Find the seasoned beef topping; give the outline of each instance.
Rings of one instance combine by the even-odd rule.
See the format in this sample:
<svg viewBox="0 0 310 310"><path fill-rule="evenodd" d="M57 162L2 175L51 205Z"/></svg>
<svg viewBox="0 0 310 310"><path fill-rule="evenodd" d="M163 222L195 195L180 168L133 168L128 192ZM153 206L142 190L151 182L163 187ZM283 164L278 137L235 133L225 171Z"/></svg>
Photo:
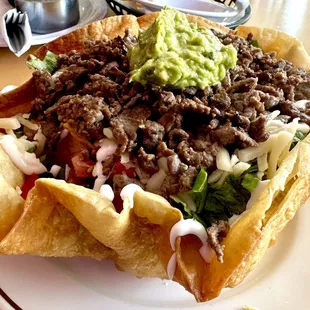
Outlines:
<svg viewBox="0 0 310 310"><path fill-rule="evenodd" d="M262 50L251 45L252 37L245 39L238 37L232 32L225 34L213 31L224 45L231 44L238 50L238 61L237 66L229 70L221 83L203 90L193 87L177 90L172 88L158 89L131 82L126 44L131 44L137 40L127 32L125 38L86 42L84 50L80 53L73 51L67 55L59 55L57 71L53 76L46 72L36 71L33 76L37 87L38 95L33 104L35 108L30 118L41 120L42 129L50 144L57 142L61 126L66 123L76 132L93 143L103 138L103 128L110 128L114 139L118 146L115 155L103 163L103 173L107 176L115 163L124 152L129 152L131 163L139 173L137 178L133 179L124 173L113 178L117 188L131 182L136 182L145 185L150 176L159 171L158 160L164 156L167 160L166 175L158 193L168 198L173 194L191 189L199 169L203 166L211 173L216 167L216 154L220 148L225 147L230 151L255 145L268 139L266 128L268 114L275 110L280 110L280 114L277 118L289 123L295 117L310 125L310 103L303 105L296 105L295 100L310 100L310 76L304 70L294 67L290 62L276 59L275 53L263 53ZM225 230L220 222L216 227L210 227L210 242L220 256L222 251L217 245L218 235Z"/></svg>
<svg viewBox="0 0 310 310"><path fill-rule="evenodd" d="M146 122L144 126L140 126L141 129L142 127L143 135L143 144L146 150L151 152L155 150L160 142L162 141L165 133L165 131L164 127L160 124L156 122L148 120Z"/></svg>
<svg viewBox="0 0 310 310"><path fill-rule="evenodd" d="M68 124L72 128L78 133L88 138L97 140L103 137L102 128L102 124L101 122L104 118L105 113L105 117L109 118L109 110L105 106L103 102L103 98L95 97L88 95L83 96L77 95L70 95L63 97L52 107L47 110L46 113L48 115L55 113L57 114L60 124Z"/></svg>
<svg viewBox="0 0 310 310"><path fill-rule="evenodd" d="M217 256L219 262L223 263L224 252L224 248L221 244L221 241L225 238L228 233L229 229L229 227L228 223L222 220L221 220L216 223L214 223L207 229L208 241L208 242L214 251L216 252Z"/></svg>

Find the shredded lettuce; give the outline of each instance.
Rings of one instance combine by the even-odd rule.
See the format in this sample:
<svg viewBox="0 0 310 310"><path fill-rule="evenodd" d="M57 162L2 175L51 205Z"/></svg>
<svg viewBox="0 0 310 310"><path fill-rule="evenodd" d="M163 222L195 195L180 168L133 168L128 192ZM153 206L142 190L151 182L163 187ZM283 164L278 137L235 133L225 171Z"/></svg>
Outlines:
<svg viewBox="0 0 310 310"><path fill-rule="evenodd" d="M290 149L293 149L296 145L297 143L302 141L307 135L300 131L298 131L296 132L291 145Z"/></svg>
<svg viewBox="0 0 310 310"><path fill-rule="evenodd" d="M190 195L196 204L196 210L192 210L183 198L184 194L171 197L178 205L183 213L184 218L193 218L202 223L205 227L209 227L213 223L219 220L226 220L235 214L238 215L245 211L247 203L252 193L258 184L259 180L256 175L257 171L257 166L254 162L251 167L238 177L231 175L229 175L225 183L219 188L208 184L207 179L207 172L202 167L194 183L192 190L185 193Z"/></svg>
<svg viewBox="0 0 310 310"><path fill-rule="evenodd" d="M35 147L32 147L28 149L27 152L30 153L34 153L35 149Z"/></svg>
<svg viewBox="0 0 310 310"><path fill-rule="evenodd" d="M251 45L257 48L262 48L258 41L259 40L251 40Z"/></svg>
<svg viewBox="0 0 310 310"><path fill-rule="evenodd" d="M34 68L38 70L47 71L52 74L56 70L57 64L57 55L49 51L48 50L43 60L38 59L38 58L33 55L30 55L30 60L25 63L30 67Z"/></svg>
<svg viewBox="0 0 310 310"><path fill-rule="evenodd" d="M207 183L208 175L205 169L203 168L202 167L199 173L194 182L193 188L189 191L184 193L180 193L179 195L170 197L177 203L179 203L183 205L184 210L186 214L191 215L193 211L199 213L201 212L204 206L205 201L207 194L207 187L208 189ZM189 205L188 200L192 200L193 204L195 204L195 210L192 210L191 206Z"/></svg>
<svg viewBox="0 0 310 310"><path fill-rule="evenodd" d="M39 158L41 163L42 163L46 160L46 156L48 155L45 154L43 155Z"/></svg>
<svg viewBox="0 0 310 310"><path fill-rule="evenodd" d="M246 189L250 192L252 193L255 189L257 186L259 181L258 177L254 174L248 173L249 174L245 174L241 183L242 187Z"/></svg>

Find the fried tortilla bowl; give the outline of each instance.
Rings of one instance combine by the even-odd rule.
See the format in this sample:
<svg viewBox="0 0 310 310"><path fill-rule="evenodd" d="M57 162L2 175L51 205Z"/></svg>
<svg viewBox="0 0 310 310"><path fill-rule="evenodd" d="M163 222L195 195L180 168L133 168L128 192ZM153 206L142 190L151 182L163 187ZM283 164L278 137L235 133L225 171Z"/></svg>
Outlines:
<svg viewBox="0 0 310 310"><path fill-rule="evenodd" d="M23 184L24 176L14 165L0 146L0 254L24 254L61 257L87 256L99 259L112 258L120 270L128 271L139 277L155 277L167 279L167 264L173 252L170 246L169 236L172 226L183 218L179 209L174 208L162 197L146 192L136 192L134 196L134 207L130 209L128 201L124 201L124 208L121 213L116 212L113 204L95 191L76 185L53 179L39 179L24 201L15 189ZM218 296L224 287L234 287L240 283L262 258L269 246L273 244L278 234L293 217L300 206L306 201L310 193L310 136L294 148L283 161L276 174L262 192L252 207L241 215L238 221L233 224L223 243L225 247L224 261L221 265L214 256L210 264L206 263L198 252L202 242L193 234L178 238L176 244L176 256L177 268L173 280L184 286L200 302L209 300ZM48 49L56 54L66 53L74 49L78 51L83 50L84 42L89 39L97 40L106 37L123 36L127 27L136 35L140 28L147 28L154 20L157 14L153 13L138 18L131 16L123 16L111 17L84 27L41 47L35 52L36 56L42 59ZM246 37L249 32L253 33L265 52L276 51L278 56L310 71L310 59L302 44L298 40L276 30L242 26L237 29L237 34ZM25 84L10 92L0 96L0 118L31 111L31 101L36 97L36 90L33 83L31 79ZM189 20L202 26L228 32L228 29L199 17L187 15Z"/></svg>

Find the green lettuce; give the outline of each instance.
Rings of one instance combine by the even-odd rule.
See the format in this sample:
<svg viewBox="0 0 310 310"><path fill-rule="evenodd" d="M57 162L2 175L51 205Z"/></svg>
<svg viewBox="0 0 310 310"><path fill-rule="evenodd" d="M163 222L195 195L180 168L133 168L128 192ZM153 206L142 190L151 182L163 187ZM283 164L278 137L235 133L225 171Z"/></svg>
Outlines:
<svg viewBox="0 0 310 310"><path fill-rule="evenodd" d="M262 49L261 45L259 44L258 40L252 39L254 40L250 40L252 41L250 42L252 46L256 47L257 48L261 48Z"/></svg>
<svg viewBox="0 0 310 310"><path fill-rule="evenodd" d="M207 172L202 167L194 183L192 190L185 193L180 193L179 195L170 197L177 203L183 213L184 218L193 218L202 223L205 227L209 227L213 223L219 220L228 220L231 216L240 214L245 211L247 203L252 193L258 184L259 180L257 177L257 165L253 164L249 169L239 176L229 175L223 185L219 188L213 185L208 184L207 179ZM190 208L188 203L188 199L184 199L184 197L188 198L189 196L196 204L196 209Z"/></svg>
<svg viewBox="0 0 310 310"><path fill-rule="evenodd" d="M46 71L52 74L53 73L55 72L57 65L57 55L49 51L48 50L43 60L38 59L38 58L33 55L30 55L30 60L25 63L30 67L34 68L38 70Z"/></svg>
<svg viewBox="0 0 310 310"><path fill-rule="evenodd" d="M290 150L294 148L295 147L297 143L301 142L307 135L300 131L298 131L296 132L291 145L290 148Z"/></svg>

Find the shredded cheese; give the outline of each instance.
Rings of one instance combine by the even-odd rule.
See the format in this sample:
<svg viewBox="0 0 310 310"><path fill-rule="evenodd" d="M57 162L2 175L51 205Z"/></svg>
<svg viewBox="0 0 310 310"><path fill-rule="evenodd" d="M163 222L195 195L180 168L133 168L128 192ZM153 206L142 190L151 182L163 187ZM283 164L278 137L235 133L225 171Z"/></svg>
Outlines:
<svg viewBox="0 0 310 310"><path fill-rule="evenodd" d="M41 128L40 127L34 137L34 140L37 141L36 152L37 155L40 155L43 151L45 147L46 139L45 135L42 132Z"/></svg>
<svg viewBox="0 0 310 310"><path fill-rule="evenodd" d="M55 177L58 175L61 169L61 166L57 165L53 165L50 170L50 173Z"/></svg>
<svg viewBox="0 0 310 310"><path fill-rule="evenodd" d="M159 190L163 183L166 177L166 174L164 170L163 169L159 169L159 171L151 176L146 185L146 190L149 191L153 192Z"/></svg>
<svg viewBox="0 0 310 310"><path fill-rule="evenodd" d="M107 139L103 139L99 141L99 145L100 147L96 154L96 157L97 161L102 162L106 160L109 156L113 155L117 148L117 146L115 142L111 140Z"/></svg>
<svg viewBox="0 0 310 310"><path fill-rule="evenodd" d="M4 150L8 155L12 161L21 171L27 175L35 174L39 174L43 173L47 171L45 167L36 156L34 153L28 153L27 150L31 147L33 147L33 144L27 140L19 139L10 135L5 135L0 138L0 143Z"/></svg>
<svg viewBox="0 0 310 310"><path fill-rule="evenodd" d="M0 118L0 128L8 130L15 130L21 127L21 125L19 121L18 121L16 117L12 117L8 118Z"/></svg>
<svg viewBox="0 0 310 310"><path fill-rule="evenodd" d="M282 152L287 146L290 146L294 136L293 134L286 131L281 131L277 136L277 141L275 142L277 146L272 148L269 158L268 167L267 178L270 179L274 176L276 172L279 159Z"/></svg>
<svg viewBox="0 0 310 310"><path fill-rule="evenodd" d="M17 119L20 123L21 124L26 127L34 131L37 131L39 129L38 125L33 123L30 121L26 119L21 116L17 115L16 117Z"/></svg>
<svg viewBox="0 0 310 310"><path fill-rule="evenodd" d="M115 140L115 138L111 129L112 128L105 128L103 129L103 133L108 139L112 140Z"/></svg>
<svg viewBox="0 0 310 310"><path fill-rule="evenodd" d="M66 164L65 167L65 179L67 182L71 168Z"/></svg>
<svg viewBox="0 0 310 310"><path fill-rule="evenodd" d="M221 148L218 152L216 156L216 164L218 169L220 170L227 171L231 172L232 170L231 160L230 156L228 152L225 148Z"/></svg>
<svg viewBox="0 0 310 310"><path fill-rule="evenodd" d="M247 163L243 162L241 162L237 163L233 168L233 171L232 172L234 176L238 177L244 172L251 167L251 165Z"/></svg>

